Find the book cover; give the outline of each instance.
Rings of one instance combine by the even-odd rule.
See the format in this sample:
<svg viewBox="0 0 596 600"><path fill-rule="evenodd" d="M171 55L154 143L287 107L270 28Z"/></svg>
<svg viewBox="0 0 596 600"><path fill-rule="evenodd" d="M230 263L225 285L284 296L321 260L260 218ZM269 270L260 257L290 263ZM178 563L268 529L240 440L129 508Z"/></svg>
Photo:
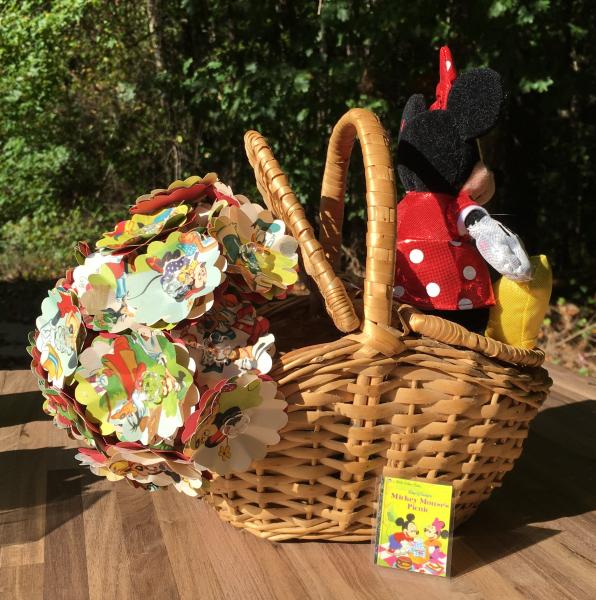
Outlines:
<svg viewBox="0 0 596 600"><path fill-rule="evenodd" d="M391 477L384 477L381 482L379 508L377 516L377 533L375 542L374 561L376 565L443 577L449 574L452 535L452 505L453 489L451 485L430 483Z"/></svg>

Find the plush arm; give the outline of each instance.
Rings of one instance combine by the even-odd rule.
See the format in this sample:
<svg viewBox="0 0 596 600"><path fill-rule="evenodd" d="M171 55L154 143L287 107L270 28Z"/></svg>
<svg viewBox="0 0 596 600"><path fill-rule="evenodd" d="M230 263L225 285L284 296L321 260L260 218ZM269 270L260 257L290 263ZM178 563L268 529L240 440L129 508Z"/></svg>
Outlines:
<svg viewBox="0 0 596 600"><path fill-rule="evenodd" d="M470 236L475 240L478 250L485 260L497 271L509 279L520 282L529 281L533 277L529 258L519 237L481 209L470 211L465 218L465 226Z"/></svg>

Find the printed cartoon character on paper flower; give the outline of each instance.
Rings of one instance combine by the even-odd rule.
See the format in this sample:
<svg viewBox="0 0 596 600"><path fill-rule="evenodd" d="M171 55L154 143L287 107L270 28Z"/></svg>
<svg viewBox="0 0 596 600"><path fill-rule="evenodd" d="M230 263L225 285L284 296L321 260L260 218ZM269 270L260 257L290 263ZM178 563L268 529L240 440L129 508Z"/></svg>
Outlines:
<svg viewBox="0 0 596 600"><path fill-rule="evenodd" d="M85 332L81 328L82 316L71 292L61 287L57 287L50 291L47 298L42 302L42 314L36 322L39 333L36 342L36 346L41 355L39 361L42 367L48 374L48 381L59 389L63 387L65 378L71 375L76 369L78 357L78 343L80 334Z"/></svg>

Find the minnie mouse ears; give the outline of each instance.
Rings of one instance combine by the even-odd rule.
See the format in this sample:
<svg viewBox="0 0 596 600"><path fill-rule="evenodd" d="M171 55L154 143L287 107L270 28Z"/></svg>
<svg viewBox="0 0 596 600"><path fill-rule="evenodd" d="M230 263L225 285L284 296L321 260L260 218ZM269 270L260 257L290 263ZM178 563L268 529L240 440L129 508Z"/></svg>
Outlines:
<svg viewBox="0 0 596 600"><path fill-rule="evenodd" d="M466 140L475 139L487 133L496 124L502 107L504 96L500 77L498 73L488 68L470 70L456 79L452 87L447 100L447 110L452 113L456 121L461 137Z"/></svg>
<svg viewBox="0 0 596 600"><path fill-rule="evenodd" d="M400 133L417 115L426 114L430 111L448 111L455 121L459 135L463 140L468 141L484 135L496 125L502 106L504 97L500 75L496 72L488 68L475 69L458 76L450 50L446 45L439 50L439 64L440 78L436 88L436 100L427 111L423 96L419 94L411 96L407 103L403 113ZM439 118L431 121L443 120Z"/></svg>

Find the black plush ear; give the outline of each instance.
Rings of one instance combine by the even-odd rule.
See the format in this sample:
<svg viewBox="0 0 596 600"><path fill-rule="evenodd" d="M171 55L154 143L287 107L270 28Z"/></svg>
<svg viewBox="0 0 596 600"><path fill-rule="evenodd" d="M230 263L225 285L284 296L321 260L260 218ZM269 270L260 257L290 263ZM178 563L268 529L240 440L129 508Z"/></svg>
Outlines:
<svg viewBox="0 0 596 600"><path fill-rule="evenodd" d="M460 137L456 122L450 111L436 110L426 112L415 117L406 125L398 142L397 153L398 171L406 190L428 191L456 195L465 182L478 158L475 144L464 142Z"/></svg>
<svg viewBox="0 0 596 600"><path fill-rule="evenodd" d="M477 138L487 133L497 122L503 102L503 91L501 79L498 73L490 69L474 69L457 77L450 91L447 102L447 110L452 113L456 121L459 132L463 140L469 140Z"/></svg>
<svg viewBox="0 0 596 600"><path fill-rule="evenodd" d="M413 94L408 100L404 108L400 125L400 129L399 136L407 124L410 123L411 119L427 110L423 94Z"/></svg>

